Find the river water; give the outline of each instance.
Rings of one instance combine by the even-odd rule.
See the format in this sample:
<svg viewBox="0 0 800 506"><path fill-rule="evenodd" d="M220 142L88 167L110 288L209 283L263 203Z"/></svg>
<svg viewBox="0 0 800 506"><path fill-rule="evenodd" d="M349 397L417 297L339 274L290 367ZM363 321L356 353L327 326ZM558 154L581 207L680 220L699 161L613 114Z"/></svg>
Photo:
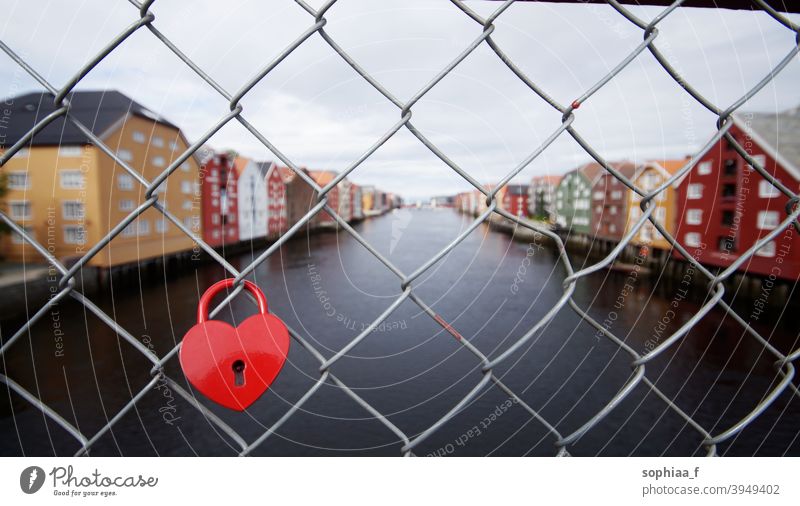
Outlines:
<svg viewBox="0 0 800 506"><path fill-rule="evenodd" d="M483 225L413 284L417 294L483 353L495 358L539 320L561 295L564 271L551 248L516 241ZM91 313L72 301L61 303L6 354L3 372L39 397L88 436L94 434L150 380L148 360ZM267 293L270 309L329 358L401 295L399 280L346 232L317 234L293 239L256 269L253 279ZM374 332L333 367L334 374L408 435L415 436L437 421L481 380L480 362L411 301L406 301ZM535 338L495 370L505 383L565 435L577 429L606 404L631 375L629 356L566 308ZM771 358L736 322L715 310L686 336L647 367L647 377L713 435L722 432L748 413L777 384ZM109 314L160 357L170 350L194 322L199 294L225 273L211 262L188 268L141 272L113 278L113 286L91 296ZM337 387L325 383L289 421L254 451L254 455L399 455L401 444L397 437ZM574 299L640 353L659 342L696 312L702 303L699 297L680 297L681 284L641 277L626 286L626 275L602 271L578 282ZM92 447L91 455L235 455L235 445L165 384L159 384ZM419 455L554 455L554 438L541 424L492 386L414 451ZM573 455L702 455L701 436L642 384L601 423L568 448ZM450 210L400 210L356 225L357 231L404 272L410 273L467 227L469 219ZM269 391L244 414L230 412L201 400L248 441L255 440L317 381L319 363L294 341L285 367ZM0 401L0 455L61 455L74 453L80 445L18 395L5 393ZM800 455L800 400L786 392L757 420L718 451L726 455ZM798 346L798 326L778 298L751 323L785 354ZM255 310L251 302L240 296L219 318L239 322ZM263 249L229 256L234 266L243 267ZM165 368L170 376L189 389L174 357ZM1 323L4 340L23 323L21 319ZM746 317L752 313L753 302L743 301L737 306Z"/></svg>

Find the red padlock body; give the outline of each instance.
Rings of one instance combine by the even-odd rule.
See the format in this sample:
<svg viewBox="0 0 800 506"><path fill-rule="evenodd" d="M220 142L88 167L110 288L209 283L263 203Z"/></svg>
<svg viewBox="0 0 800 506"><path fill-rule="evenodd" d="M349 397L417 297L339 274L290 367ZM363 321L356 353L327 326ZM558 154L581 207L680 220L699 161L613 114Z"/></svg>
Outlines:
<svg viewBox="0 0 800 506"><path fill-rule="evenodd" d="M236 327L222 321L210 320L195 325L185 334L180 351L180 363L186 377L195 388L208 398L227 408L242 411L258 399L269 387L284 365L290 342L287 328L280 319L270 314L255 314ZM242 372L243 384L235 386L234 364L237 360L245 363Z"/></svg>

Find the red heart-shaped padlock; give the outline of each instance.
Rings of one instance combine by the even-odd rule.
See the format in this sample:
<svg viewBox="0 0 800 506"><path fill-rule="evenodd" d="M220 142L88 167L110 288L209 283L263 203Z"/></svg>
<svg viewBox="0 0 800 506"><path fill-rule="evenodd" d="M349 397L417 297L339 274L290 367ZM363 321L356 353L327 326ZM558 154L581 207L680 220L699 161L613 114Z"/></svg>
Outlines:
<svg viewBox="0 0 800 506"><path fill-rule="evenodd" d="M239 411L246 409L266 391L280 371L288 353L290 340L286 326L280 319L269 313L266 297L258 287L249 281L244 281L244 287L255 296L258 303L259 313L248 318L235 328L226 322L208 319L208 307L211 301L220 291L233 285L234 279L226 279L213 284L201 297L197 314L197 323L184 336L180 351L180 363L185 375L192 385L204 395L222 406Z"/></svg>

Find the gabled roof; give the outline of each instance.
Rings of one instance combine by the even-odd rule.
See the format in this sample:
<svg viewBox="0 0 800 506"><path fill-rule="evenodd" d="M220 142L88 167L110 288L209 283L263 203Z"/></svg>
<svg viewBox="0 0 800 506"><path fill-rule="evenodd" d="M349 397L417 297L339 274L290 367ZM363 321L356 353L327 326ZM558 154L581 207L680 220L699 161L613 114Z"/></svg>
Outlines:
<svg viewBox="0 0 800 506"><path fill-rule="evenodd" d="M257 172L258 172L261 177L266 178L268 174L270 169L274 164L272 161L265 161L267 162L261 161L263 162L255 162Z"/></svg>
<svg viewBox="0 0 800 506"><path fill-rule="evenodd" d="M537 183L541 183L553 185L558 185L562 177L561 175L543 175L539 176L535 176L531 179L533 184Z"/></svg>
<svg viewBox="0 0 800 506"><path fill-rule="evenodd" d="M251 160L245 157L237 156L234 160L234 167L239 177L247 167Z"/></svg>
<svg viewBox="0 0 800 506"><path fill-rule="evenodd" d="M512 183L508 183L505 187L506 193L510 195L527 195L529 190L529 185L525 184Z"/></svg>
<svg viewBox="0 0 800 506"><path fill-rule="evenodd" d="M662 173L663 178L668 178L676 173L690 161L687 157L683 159L659 160L650 160L638 166L633 178L638 178L646 169L651 168ZM684 175L673 183L672 187L677 187L685 176Z"/></svg>
<svg viewBox="0 0 800 506"><path fill-rule="evenodd" d="M784 168L798 180L800 180L800 106L776 114L756 113L737 113L732 116L735 124L754 140L763 149Z"/></svg>
<svg viewBox="0 0 800 506"><path fill-rule="evenodd" d="M585 164L578 168L577 171L581 172L589 181L593 186L597 179L605 170L602 165L594 161Z"/></svg>
<svg viewBox="0 0 800 506"><path fill-rule="evenodd" d="M139 116L178 129L176 125L118 91L75 91L66 96L70 103L70 115L82 123L98 137L102 137L114 124L130 114ZM10 112L5 134L4 145L0 147L10 147L26 134L31 128L49 114L56 110L51 96L43 92L36 92L5 99L5 107ZM35 146L44 145L65 145L86 144L91 141L70 121L61 116L50 123L33 137L31 144Z"/></svg>
<svg viewBox="0 0 800 506"><path fill-rule="evenodd" d="M310 170L309 174L319 186L323 187L336 177L338 176L338 173L334 171L316 170Z"/></svg>

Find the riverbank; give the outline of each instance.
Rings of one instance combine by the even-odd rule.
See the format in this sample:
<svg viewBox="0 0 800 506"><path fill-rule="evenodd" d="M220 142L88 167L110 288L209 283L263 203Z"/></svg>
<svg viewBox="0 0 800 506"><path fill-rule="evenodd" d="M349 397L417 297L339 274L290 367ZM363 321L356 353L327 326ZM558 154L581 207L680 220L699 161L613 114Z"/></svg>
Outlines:
<svg viewBox="0 0 800 506"><path fill-rule="evenodd" d="M675 283L688 280L696 295L696 300L704 299L708 293L708 279L700 274L689 262L673 257L668 250L642 247L635 245L627 245L607 268L610 271L626 275L636 268L639 275L650 277L653 282ZM757 301L767 294L780 300L800 304L800 298L794 292L795 283L778 278L761 276L750 273L737 272L725 281L724 285L727 293L734 293L737 301ZM604 258L617 246L616 242L600 239L594 239L581 235L570 235L556 231L563 242L568 253L577 257L579 265L588 261L596 262ZM511 236L514 240L525 243L536 243L557 250L556 243L550 237L517 224L493 213L487 223L494 230ZM539 222L522 218L531 225L548 226L547 222ZM711 272L722 271L716 267L706 266Z"/></svg>

